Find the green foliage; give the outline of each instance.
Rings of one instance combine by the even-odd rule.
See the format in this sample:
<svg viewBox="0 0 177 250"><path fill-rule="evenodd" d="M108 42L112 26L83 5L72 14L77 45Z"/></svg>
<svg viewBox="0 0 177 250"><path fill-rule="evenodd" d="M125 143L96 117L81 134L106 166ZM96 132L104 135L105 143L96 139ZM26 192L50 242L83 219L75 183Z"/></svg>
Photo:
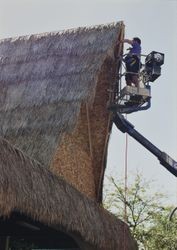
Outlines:
<svg viewBox="0 0 177 250"><path fill-rule="evenodd" d="M109 190L106 190L106 194L104 204L105 207L113 213L119 218L125 221L128 225L133 235L137 241L139 245L140 249L147 249L154 250L156 249L173 250L177 249L177 222L174 218L171 222L169 219L170 212L172 211L172 207L169 207L162 205L162 201L165 197L164 194L151 192L152 188L151 187L153 183L148 181L144 180L140 174L137 174L135 179L133 183L126 188L123 181L116 181L113 177L109 178Z"/></svg>
<svg viewBox="0 0 177 250"><path fill-rule="evenodd" d="M150 229L148 233L149 233L149 238L152 239L147 242L148 249L152 249L153 250L157 249L157 245L158 247L158 249L171 250L176 250L177 248L177 219L174 217L172 221L169 220L169 215L172 210L172 208L170 207L166 207L165 209L164 207L163 213L157 214L154 217L154 223Z"/></svg>

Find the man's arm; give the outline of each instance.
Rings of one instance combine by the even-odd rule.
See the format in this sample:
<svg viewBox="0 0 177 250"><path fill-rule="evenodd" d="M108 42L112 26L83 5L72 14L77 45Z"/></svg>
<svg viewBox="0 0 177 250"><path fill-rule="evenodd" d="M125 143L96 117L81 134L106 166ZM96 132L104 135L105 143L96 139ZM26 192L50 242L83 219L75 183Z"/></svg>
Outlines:
<svg viewBox="0 0 177 250"><path fill-rule="evenodd" d="M125 39L120 41L122 43L127 43L131 45L133 44L133 40L128 39Z"/></svg>

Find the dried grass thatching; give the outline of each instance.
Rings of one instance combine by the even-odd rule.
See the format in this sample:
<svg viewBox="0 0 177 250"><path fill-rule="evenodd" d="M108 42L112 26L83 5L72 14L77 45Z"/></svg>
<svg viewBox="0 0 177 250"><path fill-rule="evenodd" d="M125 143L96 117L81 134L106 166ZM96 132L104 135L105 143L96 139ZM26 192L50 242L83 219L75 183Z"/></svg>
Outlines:
<svg viewBox="0 0 177 250"><path fill-rule="evenodd" d="M115 52L120 35L124 26L122 22L87 28L81 28L61 32L49 33L0 40L0 135L19 148L29 156L38 161L44 166L50 167L57 174L62 175L78 189L94 199L100 197L100 184L103 178L103 167L111 124L110 123L110 115L106 107L108 101L110 101L110 94L107 90L111 88L115 77Z"/></svg>
<svg viewBox="0 0 177 250"><path fill-rule="evenodd" d="M82 102L93 101L96 87L98 73L106 57L112 56L117 38L120 23L110 25L87 28L81 28L64 32L48 33L40 35L25 36L14 39L6 39L0 41L0 109L0 116L1 120L0 127L0 134L12 142L19 147L29 155L38 160L45 165L49 163L54 150L61 139L61 135L65 132L72 131L76 123Z"/></svg>
<svg viewBox="0 0 177 250"><path fill-rule="evenodd" d="M57 146L61 141L63 133L67 133L73 130L78 118L81 105L84 102L93 103L97 84L97 80L99 72L104 62L107 57L113 57L113 55L120 28L120 23L86 28L81 28L61 32L49 33L6 39L0 41L0 122L0 135L2 136L21 149L34 159L36 159L45 166L48 166Z"/></svg>
<svg viewBox="0 0 177 250"><path fill-rule="evenodd" d="M94 202L83 195L73 187L65 182L62 178L56 176L50 172L47 168L43 168L38 162L32 160L14 147L10 145L7 141L0 139L0 193L0 216L7 217L14 211L22 213L34 219L50 226L62 226L65 230L81 236L84 240L97 249L102 250L114 250L123 249L124 225L126 229L126 250L132 250L136 248L126 225L109 213Z"/></svg>

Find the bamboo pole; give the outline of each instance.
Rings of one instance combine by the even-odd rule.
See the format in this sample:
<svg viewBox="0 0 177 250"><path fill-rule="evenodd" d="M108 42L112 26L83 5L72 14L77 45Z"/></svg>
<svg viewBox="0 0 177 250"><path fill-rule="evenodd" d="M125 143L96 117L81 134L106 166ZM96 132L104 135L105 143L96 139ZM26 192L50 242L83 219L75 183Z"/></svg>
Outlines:
<svg viewBox="0 0 177 250"><path fill-rule="evenodd" d="M90 156L92 160L93 158L93 150L92 143L91 132L90 119L89 112L88 103L86 103L86 109L87 117L88 131L89 146L90 152Z"/></svg>
<svg viewBox="0 0 177 250"><path fill-rule="evenodd" d="M106 137L104 147L103 155L102 160L102 164L100 176L99 184L97 192L97 200L98 202L102 202L101 200L102 194L101 194L103 182L104 174L106 166L104 165L106 164L105 159L106 161L107 148L110 135L111 125L111 112L109 115L107 127ZM120 32L118 36L118 42L124 39L125 31L125 26L123 22L122 22L120 26ZM117 87L115 83L113 86L112 92L111 90L109 99L111 103L113 103L115 98L115 92ZM123 43L120 43L118 46L117 55L114 56L119 57L123 52ZM119 70L120 66L118 61L116 67L117 67L116 71Z"/></svg>

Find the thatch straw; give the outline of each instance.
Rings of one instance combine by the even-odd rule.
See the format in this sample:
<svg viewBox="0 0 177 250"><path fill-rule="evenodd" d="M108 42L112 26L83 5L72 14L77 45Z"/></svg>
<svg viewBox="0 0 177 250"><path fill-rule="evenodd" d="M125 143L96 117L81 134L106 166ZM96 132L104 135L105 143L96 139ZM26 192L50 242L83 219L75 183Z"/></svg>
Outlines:
<svg viewBox="0 0 177 250"><path fill-rule="evenodd" d="M91 106L83 104L75 128L70 134L64 135L63 139L60 144L53 159L51 166L52 171L60 175L64 176L65 179L70 182L82 192L95 199L100 202L102 190L99 187L102 176L101 175L102 170L104 164L103 159L107 152L104 152L106 139L111 130L110 119L109 120L110 113L107 109L107 105L110 100L110 92L106 91L111 87L110 85L114 82L115 70L114 60L107 58L103 64L98 75L97 85L95 93L95 97L92 108ZM88 115L87 112L87 107L88 109Z"/></svg>
<svg viewBox="0 0 177 250"><path fill-rule="evenodd" d="M109 93L106 89L110 89L115 77L115 59L114 54L121 31L123 26L122 22L113 24L86 28L81 28L74 30L21 37L14 39L11 38L0 41L0 118L0 135L2 136L33 158L39 161L44 166L51 167L53 171L63 176L80 190L93 198L100 196L99 190L102 168L103 170L103 158L106 153L104 150L108 132L109 120L109 114L107 110L107 103L110 99Z"/></svg>
<svg viewBox="0 0 177 250"><path fill-rule="evenodd" d="M40 162L45 166L49 166L50 162L58 144L60 143L63 134L73 130L79 115L80 107L83 102L93 103L95 96L97 81L101 68L107 57L114 58L114 51L120 29L121 22L108 25L99 26L88 28L82 28L67 31L20 37L15 39L11 38L0 41L0 123L0 135L7 139L25 152L30 156Z"/></svg>
<svg viewBox="0 0 177 250"><path fill-rule="evenodd" d="M112 215L91 200L87 198L70 185L66 183L63 179L56 176L47 169L42 167L40 164L24 155L23 153L12 146L7 141L0 139L0 206L0 216L9 216L14 211L22 213L34 219L50 226L62 226L66 231L73 232L82 237L87 242L101 250L112 250L123 249L123 241L124 223L117 219ZM135 249L133 241L126 225L126 238L127 246L126 250L131 249L131 250Z"/></svg>

